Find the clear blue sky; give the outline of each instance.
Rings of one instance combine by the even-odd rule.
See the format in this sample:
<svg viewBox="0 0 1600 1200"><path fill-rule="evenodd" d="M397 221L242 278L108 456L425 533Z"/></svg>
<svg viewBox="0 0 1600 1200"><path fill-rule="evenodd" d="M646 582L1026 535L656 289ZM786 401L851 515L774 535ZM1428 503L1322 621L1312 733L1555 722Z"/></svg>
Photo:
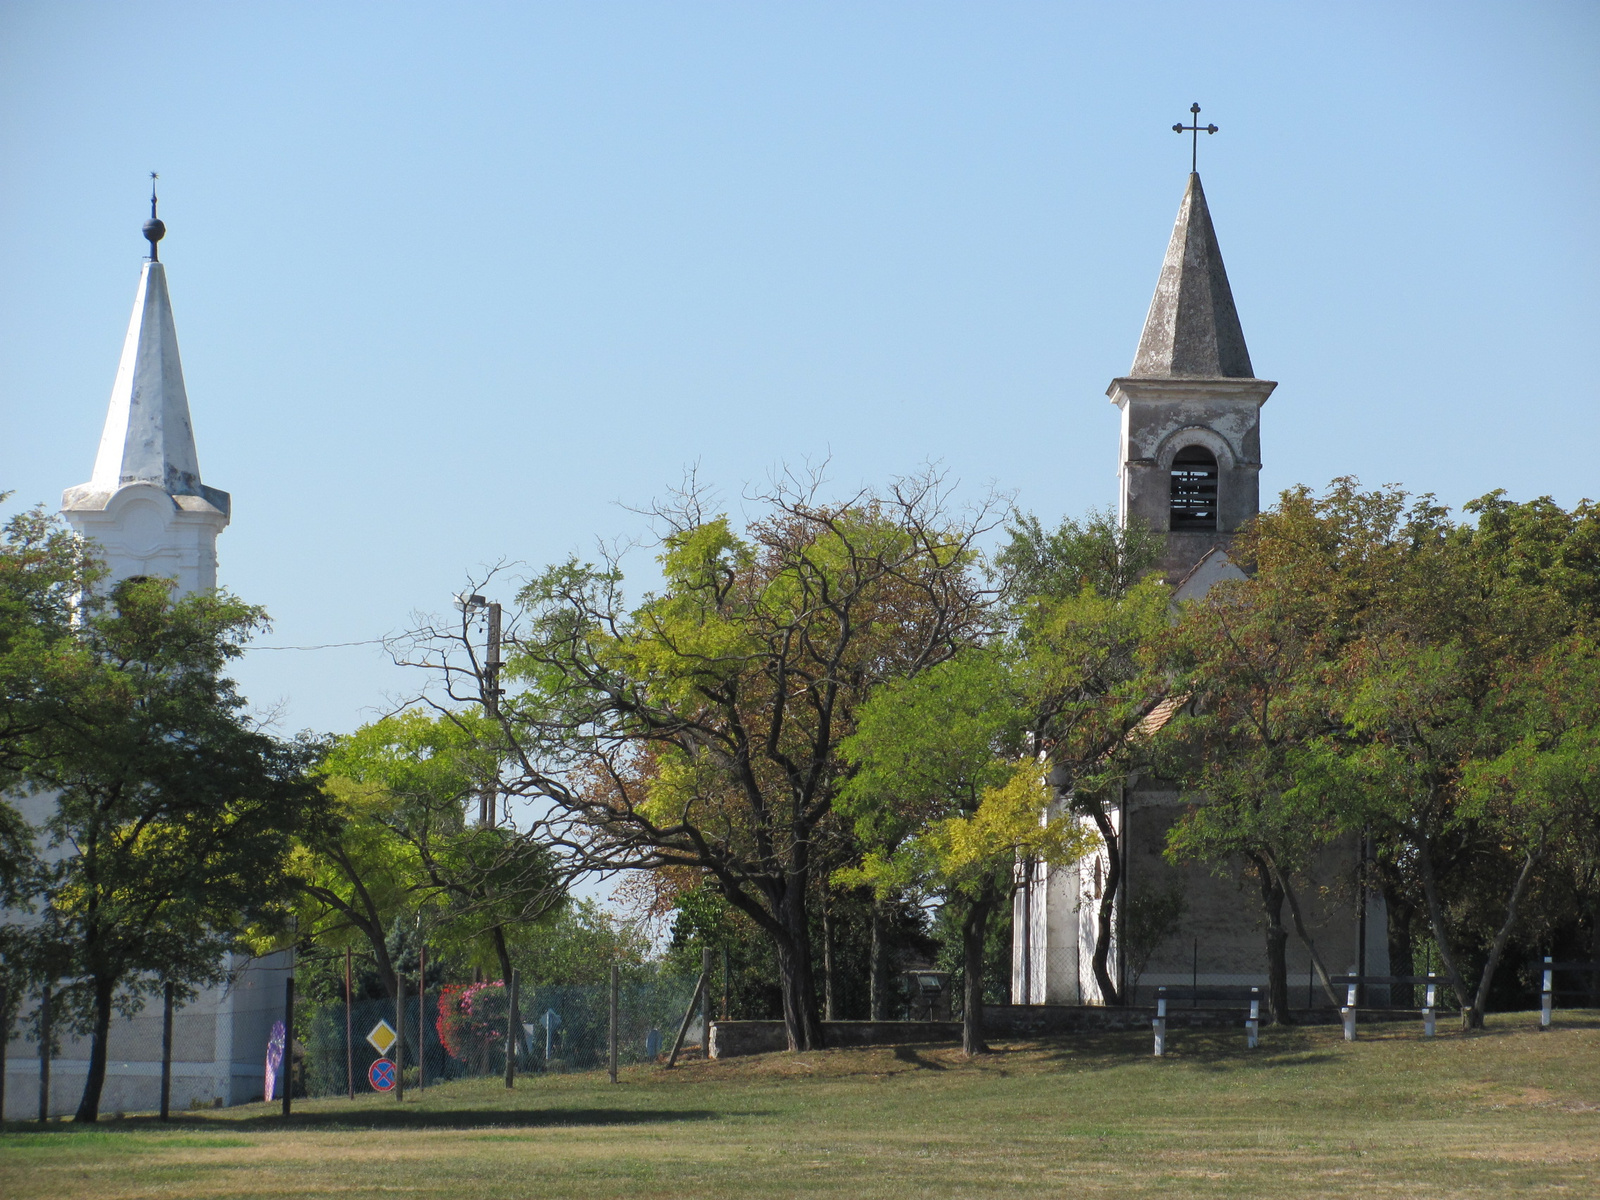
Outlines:
<svg viewBox="0 0 1600 1200"><path fill-rule="evenodd" d="M370 639L447 604L469 567L504 557L539 565L642 525L624 508L660 494L694 461L731 503L778 464L830 456L841 489L939 462L974 496L992 482L1047 519L1114 502L1117 422L1103 390L1128 368L1188 171L1188 144L1169 130L1195 99L1223 131L1201 145L1201 167L1257 373L1281 382L1264 415L1264 493L1349 473L1461 502L1495 487L1569 503L1599 494L1600 4L1572 3L667 3L5 3L0 6L0 218L12 264L0 304L0 488L50 503L89 475L143 250L146 171L161 171L168 268L205 481L233 493L235 521L220 542L222 581L275 616L274 645ZM285 728L348 729L409 681L372 648L251 654L239 676L258 705L283 704Z"/></svg>

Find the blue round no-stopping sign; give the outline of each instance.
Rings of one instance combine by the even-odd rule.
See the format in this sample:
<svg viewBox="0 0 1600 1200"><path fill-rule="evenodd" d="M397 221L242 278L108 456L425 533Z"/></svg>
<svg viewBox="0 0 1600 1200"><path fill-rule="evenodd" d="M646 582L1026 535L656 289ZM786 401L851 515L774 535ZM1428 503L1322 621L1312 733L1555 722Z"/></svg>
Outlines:
<svg viewBox="0 0 1600 1200"><path fill-rule="evenodd" d="M376 1059L371 1065L368 1074L370 1084L376 1090L384 1092L394 1089L396 1082L396 1073L394 1061L384 1058Z"/></svg>

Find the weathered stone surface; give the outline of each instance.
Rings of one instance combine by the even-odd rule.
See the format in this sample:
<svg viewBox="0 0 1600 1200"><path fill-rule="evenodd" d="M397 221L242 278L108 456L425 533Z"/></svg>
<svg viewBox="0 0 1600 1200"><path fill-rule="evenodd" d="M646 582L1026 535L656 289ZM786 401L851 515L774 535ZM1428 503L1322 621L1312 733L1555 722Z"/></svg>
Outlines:
<svg viewBox="0 0 1600 1200"><path fill-rule="evenodd" d="M1142 378L1205 377L1252 378L1253 370L1199 176L1191 173L1130 375Z"/></svg>

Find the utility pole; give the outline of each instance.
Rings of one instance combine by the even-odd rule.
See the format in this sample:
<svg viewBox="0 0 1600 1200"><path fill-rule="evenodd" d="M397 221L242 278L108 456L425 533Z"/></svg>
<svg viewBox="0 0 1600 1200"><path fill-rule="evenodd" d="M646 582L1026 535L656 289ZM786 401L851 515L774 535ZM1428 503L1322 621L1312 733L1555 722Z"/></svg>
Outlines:
<svg viewBox="0 0 1600 1200"><path fill-rule="evenodd" d="M498 723L500 715L500 687L502 606L498 603L488 603L488 621L487 650L484 674L483 701L485 712L492 722ZM489 828L496 823L499 778L497 770L494 779L481 798L480 825Z"/></svg>
<svg viewBox="0 0 1600 1200"><path fill-rule="evenodd" d="M500 714L500 686L502 626L502 606L476 593L464 593L457 596L456 605L465 614L486 609L487 621L487 646L485 658L479 678L480 698L486 716L498 725ZM494 779L484 787L480 795L479 825L486 828L495 825L499 782L497 770ZM470 631L470 615L463 622L464 640Z"/></svg>

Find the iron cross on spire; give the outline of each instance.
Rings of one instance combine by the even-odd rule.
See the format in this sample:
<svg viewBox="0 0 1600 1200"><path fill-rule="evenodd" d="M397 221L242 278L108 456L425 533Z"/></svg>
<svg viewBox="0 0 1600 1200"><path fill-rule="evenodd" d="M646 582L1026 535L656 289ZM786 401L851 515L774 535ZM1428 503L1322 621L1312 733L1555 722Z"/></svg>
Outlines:
<svg viewBox="0 0 1600 1200"><path fill-rule="evenodd" d="M1174 131L1179 133L1187 131L1192 132L1192 146L1191 173L1197 173L1197 155L1198 133L1202 131L1212 134L1218 133L1218 128L1214 123L1203 126L1198 125L1198 118L1201 108L1198 103L1193 103L1190 110L1195 123L1191 125L1185 125L1180 122L1172 127Z"/></svg>

